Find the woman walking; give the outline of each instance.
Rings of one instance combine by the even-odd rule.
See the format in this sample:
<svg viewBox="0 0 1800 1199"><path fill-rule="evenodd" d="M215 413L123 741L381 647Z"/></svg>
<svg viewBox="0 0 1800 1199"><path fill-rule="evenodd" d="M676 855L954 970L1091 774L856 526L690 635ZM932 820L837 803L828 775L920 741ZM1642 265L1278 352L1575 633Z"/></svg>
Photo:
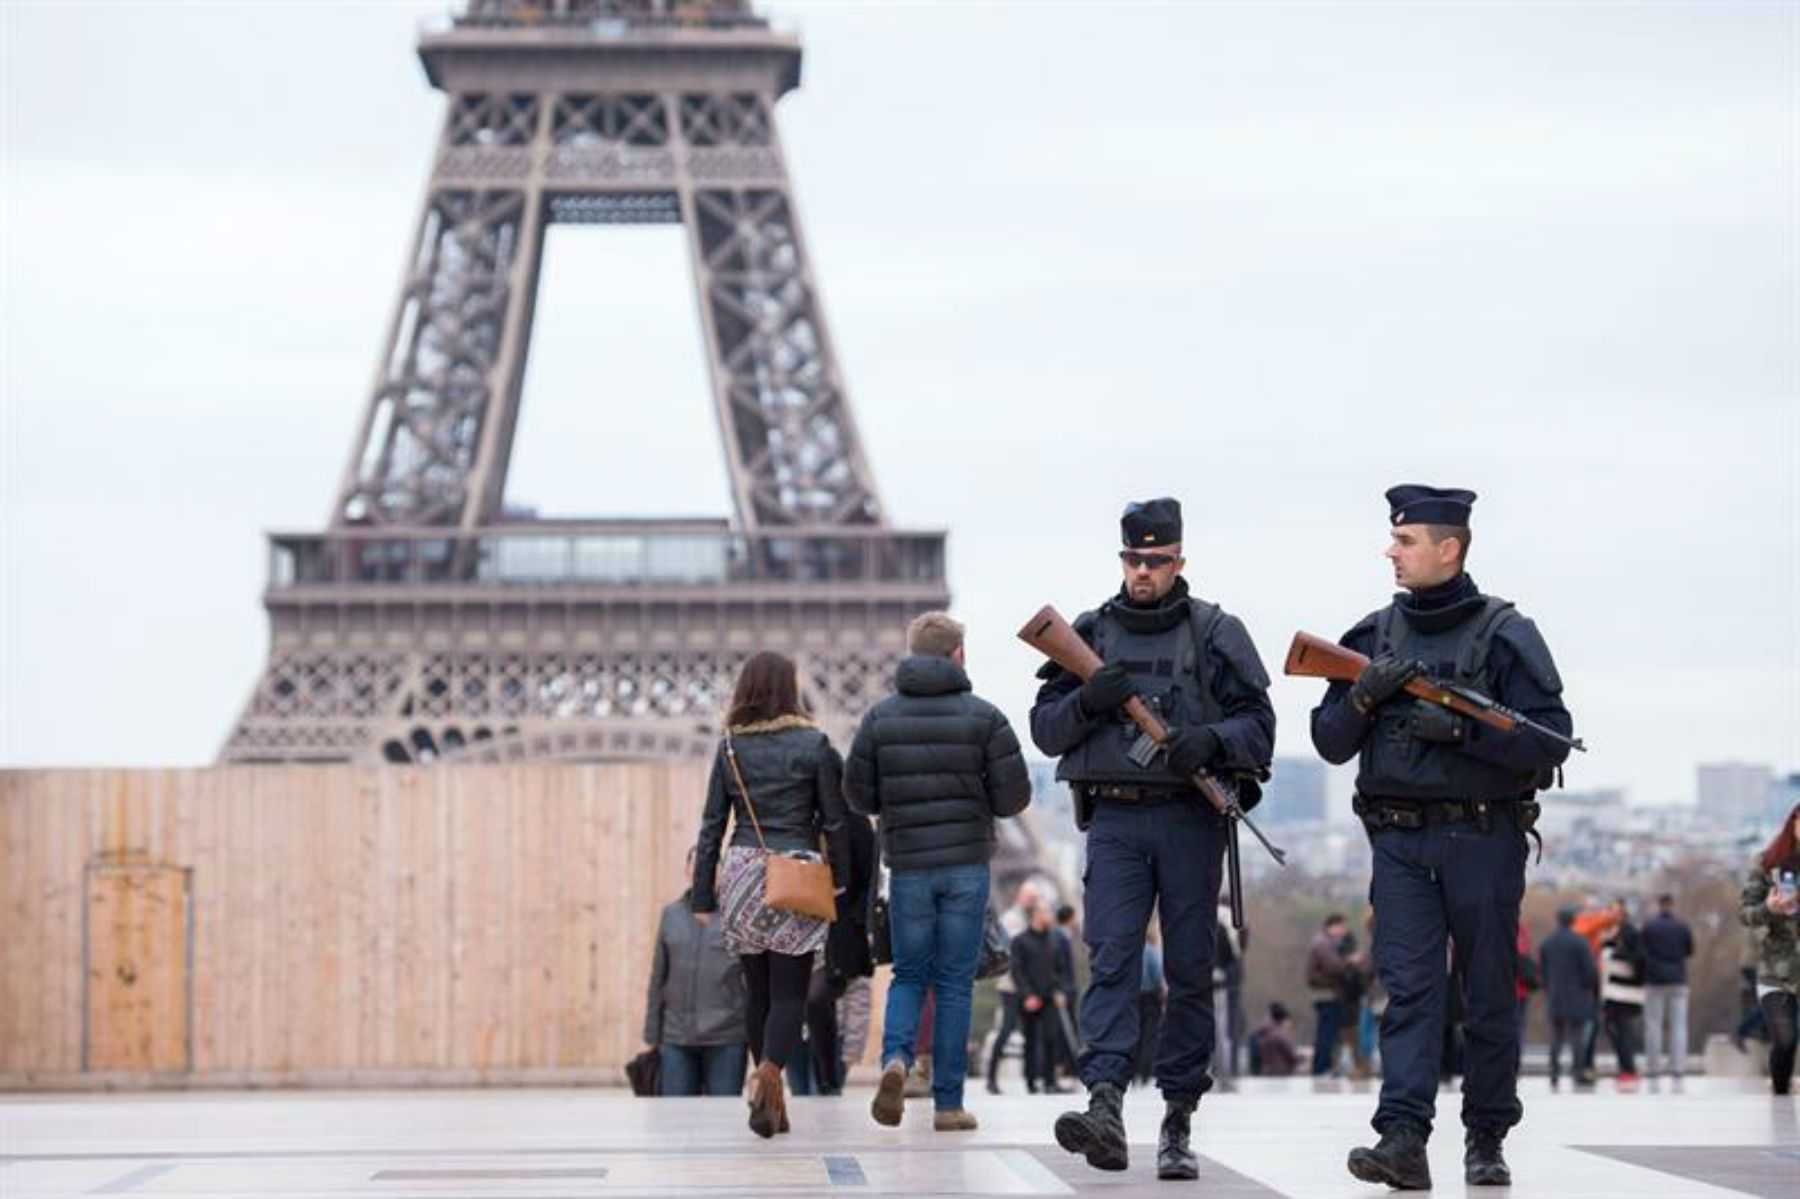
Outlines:
<svg viewBox="0 0 1800 1199"><path fill-rule="evenodd" d="M1740 915L1744 925L1761 932L1756 984L1759 1003L1766 1020L1770 1043L1769 1068L1773 1092L1778 1095L1789 1094L1796 1057L1797 996L1800 992L1800 804L1795 806L1767 847L1751 867L1742 891Z"/></svg>
<svg viewBox="0 0 1800 1199"><path fill-rule="evenodd" d="M841 787L842 761L822 730L812 721L800 697L794 662L778 653L761 652L744 664L726 716L726 732L714 761L697 842L692 908L703 922L718 912L727 948L742 959L748 992L747 1033L751 1057L758 1064L751 1078L749 1127L764 1138L789 1130L781 1072L799 1048L814 954L825 943L830 922L765 904L766 863L771 854L818 856L822 836L836 892L841 898L850 876L850 849ZM712 882L729 822L732 831L716 893Z"/></svg>

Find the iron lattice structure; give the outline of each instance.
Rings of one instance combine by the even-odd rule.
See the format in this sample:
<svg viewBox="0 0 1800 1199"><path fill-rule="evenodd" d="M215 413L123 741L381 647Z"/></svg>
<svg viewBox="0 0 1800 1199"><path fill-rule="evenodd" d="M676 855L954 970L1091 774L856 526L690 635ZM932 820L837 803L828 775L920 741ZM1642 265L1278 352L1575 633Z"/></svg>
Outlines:
<svg viewBox="0 0 1800 1199"><path fill-rule="evenodd" d="M887 524L830 341L793 202L773 110L799 82L801 47L738 0L473 0L449 27L423 35L418 50L430 83L447 94L447 109L422 210L372 388L324 533L272 535L269 579L270 659L220 756L228 762L663 757L708 753L729 687L744 659L762 647L794 654L822 719L839 738L890 682L909 616L947 603L942 532L899 532ZM686 232L736 521L509 521L502 510L547 226L553 223L681 223Z"/></svg>

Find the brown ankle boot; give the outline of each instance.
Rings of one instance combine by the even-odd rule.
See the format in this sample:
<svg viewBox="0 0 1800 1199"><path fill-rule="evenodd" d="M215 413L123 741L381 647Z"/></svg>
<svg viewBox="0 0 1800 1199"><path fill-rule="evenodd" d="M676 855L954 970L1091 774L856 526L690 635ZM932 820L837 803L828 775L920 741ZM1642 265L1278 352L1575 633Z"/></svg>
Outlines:
<svg viewBox="0 0 1800 1199"><path fill-rule="evenodd" d="M771 1139L779 1129L785 1116L785 1100L781 1070L771 1062L765 1061L757 1066L752 1076L749 1120L749 1128L760 1137Z"/></svg>

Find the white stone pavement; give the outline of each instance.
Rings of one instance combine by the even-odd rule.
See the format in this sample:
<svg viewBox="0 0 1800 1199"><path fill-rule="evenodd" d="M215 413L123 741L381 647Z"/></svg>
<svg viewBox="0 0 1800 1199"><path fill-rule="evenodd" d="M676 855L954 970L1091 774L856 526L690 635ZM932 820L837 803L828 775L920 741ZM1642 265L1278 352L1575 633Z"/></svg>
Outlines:
<svg viewBox="0 0 1800 1199"><path fill-rule="evenodd" d="M1205 1156L1200 1183L1156 1183L1151 1158L1161 1104L1153 1093L1134 1091L1126 1101L1134 1158L1125 1174L1101 1174L1057 1150L1049 1132L1054 1116L1076 1096L968 1096L983 1125L973 1134L938 1134L930 1128L929 1101L911 1101L902 1128L882 1129L868 1119L866 1087L837 1098L793 1100L791 1134L763 1143L747 1132L738 1100L643 1100L604 1089L437 1092L288 1092L0 1097L0 1195L10 1199L74 1195L339 1197L366 1196L486 1199L490 1197L886 1195L1189 1195L1220 1199L1279 1196L1364 1199L1385 1193L1352 1180L1342 1169L1346 1149L1367 1140L1372 1084L1247 1079L1238 1092L1208 1096L1197 1122L1196 1149ZM1517 1184L1499 1197L1587 1199L1800 1197L1800 1132L1793 1098L1774 1098L1756 1081L1714 1078L1619 1093L1608 1083L1593 1093L1551 1093L1543 1079L1525 1081L1526 1121L1507 1142ZM1438 1193L1470 1193L1461 1180L1457 1095L1445 1092L1430 1155Z"/></svg>

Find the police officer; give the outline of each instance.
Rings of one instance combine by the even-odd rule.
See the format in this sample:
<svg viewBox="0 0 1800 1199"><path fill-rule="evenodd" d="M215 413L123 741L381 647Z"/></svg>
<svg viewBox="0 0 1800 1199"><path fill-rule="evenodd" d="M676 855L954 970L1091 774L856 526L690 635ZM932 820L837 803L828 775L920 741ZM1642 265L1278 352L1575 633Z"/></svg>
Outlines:
<svg viewBox="0 0 1800 1199"><path fill-rule="evenodd" d="M1383 1084L1374 1123L1379 1144L1350 1152L1347 1167L1356 1178L1405 1190L1431 1187L1425 1147L1433 1121L1446 999L1446 944L1453 946L1457 973L1466 979L1465 1178L1472 1185L1510 1185L1501 1141L1523 1114L1517 1091L1516 938L1535 791L1549 784L1569 749L1533 731L1500 732L1408 695L1403 688L1415 675L1460 682L1566 736L1573 730L1552 656L1534 624L1508 602L1482 593L1464 569L1474 491L1406 485L1389 489L1391 537L1386 553L1401 591L1388 606L1357 622L1340 643L1372 659L1355 683L1333 683L1311 717L1317 752L1334 765L1360 755L1354 807L1369 832L1373 858L1374 962L1389 999L1380 1031Z"/></svg>
<svg viewBox="0 0 1800 1199"><path fill-rule="evenodd" d="M1090 952L1090 982L1080 1007L1081 1077L1089 1092L1088 1109L1062 1114L1054 1125L1057 1142L1101 1170L1124 1170L1129 1162L1121 1109L1137 1046L1141 957L1153 904L1160 915L1169 996L1154 1069L1167 1106L1158 1147L1158 1178L1195 1179L1198 1163L1189 1146L1191 1113L1212 1082L1208 1072L1215 1040L1212 998L1215 911L1220 894L1224 822L1192 786L1191 775L1202 767L1238 784L1246 807L1260 797L1254 780L1267 775L1275 724L1264 668L1242 622L1190 593L1183 569L1181 508L1173 498L1129 504L1122 518L1124 582L1117 595L1073 623L1106 664L1085 681L1048 664L1030 717L1033 740L1046 755L1060 758L1056 775L1074 788L1078 825L1088 832L1084 933ZM1135 693L1156 710L1171 730L1166 752L1143 764L1130 753L1139 733L1121 709Z"/></svg>

